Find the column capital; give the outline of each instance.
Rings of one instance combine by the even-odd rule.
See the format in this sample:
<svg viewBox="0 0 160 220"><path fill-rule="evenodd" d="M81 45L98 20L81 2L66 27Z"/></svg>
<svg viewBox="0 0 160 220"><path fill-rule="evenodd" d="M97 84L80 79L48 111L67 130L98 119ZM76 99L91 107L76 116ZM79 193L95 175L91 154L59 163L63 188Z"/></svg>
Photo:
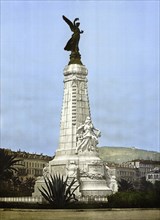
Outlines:
<svg viewBox="0 0 160 220"><path fill-rule="evenodd" d="M64 71L64 76L76 74L77 75L82 75L87 76L88 72L87 68L85 66L77 64L72 64L68 65L65 67L63 73Z"/></svg>

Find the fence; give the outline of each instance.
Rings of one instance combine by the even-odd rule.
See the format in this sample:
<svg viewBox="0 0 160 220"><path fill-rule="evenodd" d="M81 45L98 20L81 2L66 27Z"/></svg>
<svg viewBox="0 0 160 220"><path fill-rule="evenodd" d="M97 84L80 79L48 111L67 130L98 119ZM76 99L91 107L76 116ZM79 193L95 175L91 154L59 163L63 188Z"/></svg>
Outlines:
<svg viewBox="0 0 160 220"><path fill-rule="evenodd" d="M0 197L0 202L19 202L17 203L21 202L24 203L22 202L27 203L43 203L44 201L45 200L41 197ZM78 201L83 203L98 202L106 202L109 200L105 197L91 196L86 196L84 197L78 197Z"/></svg>
<svg viewBox="0 0 160 220"><path fill-rule="evenodd" d="M108 201L107 197L97 196L87 196L83 197L79 197L78 200L78 201L83 203L84 201L84 203L97 202L108 202Z"/></svg>
<svg viewBox="0 0 160 220"><path fill-rule="evenodd" d="M0 202L17 202L32 203L42 203L42 197L0 197Z"/></svg>

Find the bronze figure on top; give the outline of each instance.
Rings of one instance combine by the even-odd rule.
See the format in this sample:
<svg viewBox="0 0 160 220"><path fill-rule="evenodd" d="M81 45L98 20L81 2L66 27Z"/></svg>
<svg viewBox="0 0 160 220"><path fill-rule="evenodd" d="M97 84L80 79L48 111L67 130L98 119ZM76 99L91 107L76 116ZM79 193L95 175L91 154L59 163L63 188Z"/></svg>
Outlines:
<svg viewBox="0 0 160 220"><path fill-rule="evenodd" d="M80 23L76 21L80 20L78 19L80 18L75 18L73 22L71 22L68 18L63 15L62 18L63 16L64 21L68 24L70 28L73 33L71 37L64 48L64 50L71 51L70 60L69 64L81 64L82 66L81 57L81 56L79 52L79 46L80 34L84 33L83 32L82 30L80 31L79 27Z"/></svg>

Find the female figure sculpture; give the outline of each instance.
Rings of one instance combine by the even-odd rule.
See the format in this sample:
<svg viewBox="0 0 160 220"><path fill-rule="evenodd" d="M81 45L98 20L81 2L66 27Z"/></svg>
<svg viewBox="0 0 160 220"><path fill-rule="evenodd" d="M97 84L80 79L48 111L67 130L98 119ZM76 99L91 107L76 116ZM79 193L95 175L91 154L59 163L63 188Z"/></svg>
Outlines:
<svg viewBox="0 0 160 220"><path fill-rule="evenodd" d="M77 131L77 137L78 139L76 153L80 152L89 151L96 151L97 149L96 147L98 143L98 137L100 137L100 133L101 134L99 130L95 128L94 127L91 121L90 117L87 117L85 123L78 128Z"/></svg>
<svg viewBox="0 0 160 220"><path fill-rule="evenodd" d="M79 47L78 46L80 38L80 34L84 33L82 32L84 31L80 31L79 27L80 23L76 21L80 20L78 19L80 18L75 18L73 22L73 23L67 18L63 15L63 18L67 24L68 24L70 28L73 33L70 39L67 43L64 49L65 50L77 53L79 51Z"/></svg>

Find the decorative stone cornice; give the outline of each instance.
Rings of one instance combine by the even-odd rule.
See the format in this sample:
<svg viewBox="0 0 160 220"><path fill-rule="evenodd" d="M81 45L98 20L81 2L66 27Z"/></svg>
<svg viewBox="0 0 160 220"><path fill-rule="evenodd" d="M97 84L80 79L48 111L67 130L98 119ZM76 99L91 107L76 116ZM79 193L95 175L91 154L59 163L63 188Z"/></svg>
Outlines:
<svg viewBox="0 0 160 220"><path fill-rule="evenodd" d="M87 78L85 77L87 76L80 74L82 75L73 74L71 75L66 75L64 81L63 80L64 83L70 81L75 81L73 82L80 81L88 82Z"/></svg>
<svg viewBox="0 0 160 220"><path fill-rule="evenodd" d="M73 75L74 74L87 76L88 72L87 68L85 66L77 64L69 64L71 65L67 65L64 69L64 76Z"/></svg>

